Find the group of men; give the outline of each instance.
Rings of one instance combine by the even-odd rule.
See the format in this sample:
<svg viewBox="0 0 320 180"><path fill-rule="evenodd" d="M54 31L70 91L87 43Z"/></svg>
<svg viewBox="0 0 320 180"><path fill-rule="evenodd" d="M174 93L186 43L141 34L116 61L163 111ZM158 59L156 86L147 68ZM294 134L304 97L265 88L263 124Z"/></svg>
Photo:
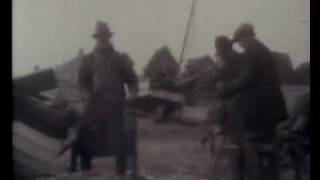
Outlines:
<svg viewBox="0 0 320 180"><path fill-rule="evenodd" d="M278 179L278 159L275 151L273 151L275 143L276 127L279 122L287 118L287 112L284 98L281 91L276 64L272 54L268 48L255 37L254 27L250 24L245 23L239 26L235 32L232 40L224 36L217 37L215 42L216 50L216 54L220 65L218 69L213 73L212 80L216 85L224 110L219 123L230 141L237 147L239 152L235 160L236 165L234 171L235 175L234 179L241 179L248 178L249 180L260 179ZM233 43L237 43L244 49L243 53L236 52L233 48Z"/></svg>
<svg viewBox="0 0 320 180"><path fill-rule="evenodd" d="M212 74L211 82L215 83L222 104L219 118L208 119L215 120L222 128L223 134L237 150L235 156L231 156L233 163L232 170L234 175L231 179L243 180L244 179L252 180L261 179L272 179L276 180L280 178L280 165L279 146L279 136L277 131L279 126L288 119L295 122L297 118L304 117L300 127L306 129L309 123L309 94L302 97L304 104L299 106L297 113L290 115L287 113L287 109L281 89L275 60L270 50L255 37L254 27L250 24L244 22L234 33L234 38L231 40L225 36L218 36L215 41L217 59L220 65ZM234 43L238 43L243 49L243 53L236 52L233 48ZM299 173L296 168L296 179L301 179ZM304 133L309 134L304 129Z"/></svg>
<svg viewBox="0 0 320 180"><path fill-rule="evenodd" d="M278 162L275 153L272 149L275 141L275 127L281 121L287 118L287 110L280 87L276 63L269 49L255 37L254 27L250 24L242 24L235 32L232 40L224 36L217 37L215 42L217 59L221 62L221 67L212 73L212 82L215 83L226 110L225 127L232 129L228 135L234 144L240 147L241 153L237 160L239 164L237 169L238 179L256 180L265 178L274 180L278 179ZM79 83L84 95L87 99L84 110L78 125L79 136L74 144L73 153L80 155L82 171L91 169L92 157L104 154L103 150L107 149L107 153L115 155L118 177L125 177L127 164L123 112L125 105L126 93L131 98L136 98L138 91L138 80L131 63L127 56L116 51L110 41L113 34L105 22L98 22L93 36L97 42L93 51L86 55L79 70ZM238 43L244 50L243 54L236 52L233 48L233 43ZM93 136L104 143L95 143ZM72 163L70 168L74 172L76 164ZM261 148L265 145L272 148Z"/></svg>

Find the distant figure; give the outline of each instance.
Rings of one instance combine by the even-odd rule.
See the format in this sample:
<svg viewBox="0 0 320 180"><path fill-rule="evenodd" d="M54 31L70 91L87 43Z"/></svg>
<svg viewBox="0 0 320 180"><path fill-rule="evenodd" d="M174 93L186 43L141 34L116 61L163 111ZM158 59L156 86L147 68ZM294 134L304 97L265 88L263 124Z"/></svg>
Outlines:
<svg viewBox="0 0 320 180"><path fill-rule="evenodd" d="M240 125L243 125L241 129L243 135L242 150L244 153L244 164L248 178L248 180L267 179L278 180L278 160L273 149L274 149L276 125L287 117L287 112L283 96L281 91L276 64L272 54L268 48L258 40L255 37L254 27L250 24L245 23L239 26L235 32L233 41L238 42L240 46L244 48L244 56L241 65L240 71L236 78L230 81L222 83L219 88L223 95L228 96L233 96L234 100L233 111L231 118Z"/></svg>
<svg viewBox="0 0 320 180"><path fill-rule="evenodd" d="M113 34L109 29L107 23L103 22L97 22L95 31L93 35L97 42L93 51L84 57L79 72L79 83L81 88L89 98L85 106L84 113L80 125L80 133L79 142L82 152L86 156L86 160L82 165L82 170L87 170L91 168L91 161L94 156L116 155L116 162L117 172L121 177L125 175L127 166L125 146L124 127L124 101L126 96L125 91L125 85L127 85L129 90L129 96L134 97L137 95L138 87L137 77L132 66L132 62L127 58L128 56L120 53L115 50L110 40Z"/></svg>

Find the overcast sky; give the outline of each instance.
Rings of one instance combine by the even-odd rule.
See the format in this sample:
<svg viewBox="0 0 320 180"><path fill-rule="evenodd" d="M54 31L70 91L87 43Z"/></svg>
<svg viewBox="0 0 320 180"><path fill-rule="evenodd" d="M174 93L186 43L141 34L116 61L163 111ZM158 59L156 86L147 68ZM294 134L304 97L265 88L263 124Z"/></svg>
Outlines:
<svg viewBox="0 0 320 180"><path fill-rule="evenodd" d="M174 56L178 58L181 50L183 39L190 10L191 0L13 0L13 76L19 76L33 71L33 66L38 65L42 68L52 67L65 62L74 57L81 47L87 53L91 51L94 45L94 41L90 36L94 30L96 21L100 20L108 22L111 29L115 34L112 40L118 50L129 54L135 62L135 67L139 74L150 58L154 50L166 44L171 49ZM309 61L310 55L310 35L309 31L310 0L197 0L194 17L186 49L185 58L195 57L214 54L213 42L216 35L226 35L230 37L237 26L243 22L251 22L256 28L258 38L266 44L270 49L289 53L295 67L303 61Z"/></svg>

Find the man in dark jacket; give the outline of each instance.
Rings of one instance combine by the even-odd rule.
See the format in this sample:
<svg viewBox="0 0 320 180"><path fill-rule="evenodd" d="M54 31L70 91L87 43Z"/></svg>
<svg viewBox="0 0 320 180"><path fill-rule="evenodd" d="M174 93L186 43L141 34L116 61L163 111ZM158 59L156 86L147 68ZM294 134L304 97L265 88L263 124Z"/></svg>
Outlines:
<svg viewBox="0 0 320 180"><path fill-rule="evenodd" d="M233 117L231 117L244 126L242 128L245 140L243 144L243 148L245 157L245 163L248 170L249 180L253 180L265 178L277 180L278 176L277 160L274 151L270 150L274 142L275 127L278 122L286 118L287 114L285 103L280 87L276 65L271 52L266 46L256 39L254 29L251 24L243 24L234 32L234 42L238 42L245 50L241 69L238 75L235 79L224 83L220 86L220 90L223 94L228 96L232 95L234 100ZM259 167L265 167L264 171ZM262 162L267 162L266 164Z"/></svg>
<svg viewBox="0 0 320 180"><path fill-rule="evenodd" d="M116 51L110 41L112 34L105 22L98 22L96 26L96 30L93 36L96 39L97 43L93 51L84 57L82 64L79 70L79 83L81 87L86 93L89 99L85 106L83 117L80 124L80 131L79 140L81 143L82 152L86 154L87 160L83 165L84 169L89 169L92 157L95 156L112 155L116 156L117 173L120 175L124 175L126 170L126 160L124 126L124 117L123 112L126 95L125 86L127 86L129 91L129 98L137 95L138 87L137 77L132 66L132 62L128 59L126 54L122 54Z"/></svg>
<svg viewBox="0 0 320 180"><path fill-rule="evenodd" d="M215 104L220 104L214 107L210 112L209 121L221 127L221 131L217 132L209 133L211 137L208 138L211 140L211 149L214 153L214 156L223 158L224 163L222 163L213 170L213 177L216 177L220 179L225 179L240 180L242 171L243 171L242 167L239 163L240 153L240 149L238 141L239 132L236 125L233 121L231 113L234 113L230 110L232 103L232 97L217 96L219 97L215 100ZM212 73L211 83L221 83L231 81L238 76L239 68L241 61L242 56L240 54L233 50L231 40L225 36L218 36L215 41L216 53L216 57L218 61L218 66ZM225 142L216 147L214 145L216 138L220 139Z"/></svg>

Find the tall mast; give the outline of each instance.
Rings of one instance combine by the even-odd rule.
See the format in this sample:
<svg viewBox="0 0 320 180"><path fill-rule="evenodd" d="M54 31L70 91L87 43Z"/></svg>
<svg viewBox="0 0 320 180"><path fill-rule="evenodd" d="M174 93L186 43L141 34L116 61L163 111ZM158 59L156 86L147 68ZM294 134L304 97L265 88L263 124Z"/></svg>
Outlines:
<svg viewBox="0 0 320 180"><path fill-rule="evenodd" d="M192 3L190 12L187 25L186 30L184 37L182 48L179 59L179 72L181 71L181 67L183 59L183 55L184 55L185 48L187 41L188 36L190 28L192 15L194 14L195 2L197 0L192 0Z"/></svg>

